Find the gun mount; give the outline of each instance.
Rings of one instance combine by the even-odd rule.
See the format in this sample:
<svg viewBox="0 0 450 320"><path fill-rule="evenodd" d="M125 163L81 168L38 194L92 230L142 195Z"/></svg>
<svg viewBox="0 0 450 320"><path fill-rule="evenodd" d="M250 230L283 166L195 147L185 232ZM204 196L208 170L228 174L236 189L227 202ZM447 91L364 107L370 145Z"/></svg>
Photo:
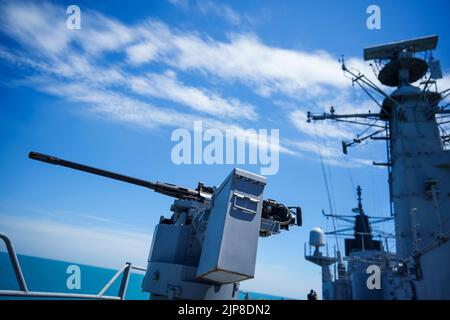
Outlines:
<svg viewBox="0 0 450 320"><path fill-rule="evenodd" d="M34 160L78 170L147 188L170 197L176 198L170 209L172 213L170 218L161 217L155 229L149 255L147 271L142 286L143 290L151 293L151 299L237 299L238 282L254 277L258 237L266 237L280 233L281 229L288 230L291 225L302 226L301 207L289 207L272 199L263 200L263 190L266 184L266 178L237 168L217 187L208 187L199 181L196 190L164 182L152 182L69 161L52 156L30 151L29 158Z"/></svg>

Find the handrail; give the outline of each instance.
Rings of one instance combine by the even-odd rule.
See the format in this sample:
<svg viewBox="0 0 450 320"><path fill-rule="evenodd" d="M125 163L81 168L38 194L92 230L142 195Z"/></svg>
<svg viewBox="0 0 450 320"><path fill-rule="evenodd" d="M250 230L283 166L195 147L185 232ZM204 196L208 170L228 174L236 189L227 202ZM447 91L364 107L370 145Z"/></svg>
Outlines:
<svg viewBox="0 0 450 320"><path fill-rule="evenodd" d="M28 292L28 290L19 262L12 243L8 236L5 234L0 232L0 237L4 242L6 246L9 257L12 264L19 287L21 291Z"/></svg>
<svg viewBox="0 0 450 320"><path fill-rule="evenodd" d="M129 265L131 264L126 264L126 265L116 272L116 273L103 288L98 294L99 297L103 296L104 294L111 286L120 275L127 269L129 269Z"/></svg>
<svg viewBox="0 0 450 320"><path fill-rule="evenodd" d="M118 300L124 300L126 295L128 284L132 269L145 272L145 268L134 266L129 262L126 262L124 266L119 270L115 274L101 290L98 294L79 294L73 293L51 292L45 292L29 291L24 277L15 251L12 243L8 236L0 232L0 237L5 243L10 260L11 261L20 290L0 290L0 296L30 297L63 298L86 299ZM119 290L119 294L116 296L105 296L104 293L111 287L121 274L123 274Z"/></svg>

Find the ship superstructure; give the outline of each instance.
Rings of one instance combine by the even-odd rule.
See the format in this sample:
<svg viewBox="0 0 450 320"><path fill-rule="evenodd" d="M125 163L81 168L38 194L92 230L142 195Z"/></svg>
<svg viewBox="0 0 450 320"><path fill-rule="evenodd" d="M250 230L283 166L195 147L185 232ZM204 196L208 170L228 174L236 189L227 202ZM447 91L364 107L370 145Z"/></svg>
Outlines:
<svg viewBox="0 0 450 320"><path fill-rule="evenodd" d="M353 83L359 85L379 107L379 113L337 114L333 106L329 113L317 114L308 113L308 121L329 119L337 121L357 122L369 126L364 136L359 135L351 141L342 141L343 152L347 155L348 147L369 139L386 141L387 159L385 163L373 163L388 167L391 214L394 219L396 247L395 256L389 256L383 272L382 289L369 289L375 299L450 299L450 153L448 149L449 137L444 128L450 113L446 100L449 95L449 90L438 91L437 80L442 78L439 60L433 59L432 52L437 46L438 37L435 35L421 38L391 43L364 49L364 60L373 60L378 70L378 79L384 86L396 88L389 95L366 76L347 67L342 58L342 70L351 77ZM382 253L381 244L370 240L370 232L365 236L355 234L355 239L346 239L346 256L352 255L349 251L356 249L362 260L369 261ZM351 279L352 299L363 299L370 298L366 294L355 292L355 288L366 288L360 292L367 291L367 273L364 277ZM367 264L348 263L349 274L357 268L365 271ZM355 222L355 226L360 228L369 221L361 215Z"/></svg>

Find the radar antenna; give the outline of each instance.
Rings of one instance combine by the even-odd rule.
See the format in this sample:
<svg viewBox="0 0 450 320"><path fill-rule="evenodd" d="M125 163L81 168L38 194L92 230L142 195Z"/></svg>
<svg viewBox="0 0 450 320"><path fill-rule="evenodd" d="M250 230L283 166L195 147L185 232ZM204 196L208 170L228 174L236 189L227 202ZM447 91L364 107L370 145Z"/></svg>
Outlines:
<svg viewBox="0 0 450 320"><path fill-rule="evenodd" d="M433 106L428 115L431 117L435 116L438 124L443 145L450 148L450 135L444 126L450 122L449 118L450 112L448 103L442 107L437 105L450 95L450 89L439 92L429 90L429 85L435 83L437 79L442 77L439 61L434 59L430 51L436 48L438 39L437 35L385 44L364 49L364 61L373 60L379 71L377 75L379 81L384 85L390 87L398 87L407 86L421 79L430 71L427 81L421 83L422 87L420 100L427 100ZM368 77L356 69L347 67L344 56L339 59L344 74L350 76L353 85L357 84L379 108L379 113L369 111L364 113L342 114L337 113L335 107L331 106L330 111L319 114L307 112L307 122L323 120L330 120L366 127L351 140L342 140L342 153L348 154L348 148L363 142L374 141L386 141L386 162L373 162L373 165L388 167L389 179L391 179L391 161L392 157L390 143L391 131L392 109L399 107L399 101L379 87ZM423 52L425 60L419 58L414 55ZM392 198L390 211L393 216Z"/></svg>

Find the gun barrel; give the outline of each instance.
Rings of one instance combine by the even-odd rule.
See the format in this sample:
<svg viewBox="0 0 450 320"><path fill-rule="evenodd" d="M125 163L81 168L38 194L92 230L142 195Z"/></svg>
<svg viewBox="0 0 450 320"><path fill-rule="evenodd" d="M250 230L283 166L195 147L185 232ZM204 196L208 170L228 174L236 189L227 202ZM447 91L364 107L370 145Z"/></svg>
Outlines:
<svg viewBox="0 0 450 320"><path fill-rule="evenodd" d="M35 152L29 152L29 158L35 160L65 167L71 168L77 170L86 172L97 175L125 182L137 185L148 188L153 189L155 188L155 184L151 182L123 175L105 170L92 167L80 164L62 159L52 156Z"/></svg>
<svg viewBox="0 0 450 320"><path fill-rule="evenodd" d="M66 167L77 170L82 171L112 179L121 181L140 186L154 190L156 192L164 194L168 196L183 199L191 199L204 202L205 198L201 196L199 191L182 187L167 183L156 182L156 183L128 176L97 168L69 161L45 154L34 152L29 152L29 158L35 160L55 165Z"/></svg>

